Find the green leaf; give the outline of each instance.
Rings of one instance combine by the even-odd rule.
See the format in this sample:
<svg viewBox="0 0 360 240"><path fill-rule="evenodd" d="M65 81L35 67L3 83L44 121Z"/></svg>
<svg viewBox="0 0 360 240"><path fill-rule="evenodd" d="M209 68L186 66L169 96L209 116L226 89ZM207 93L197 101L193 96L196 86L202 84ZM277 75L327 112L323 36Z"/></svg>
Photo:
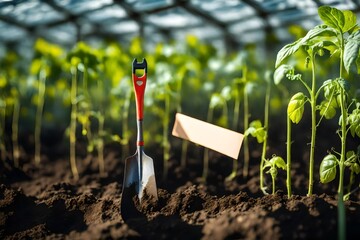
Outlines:
<svg viewBox="0 0 360 240"><path fill-rule="evenodd" d="M360 165L357 163L355 163L350 166L350 170L357 174L359 174L360 172Z"/></svg>
<svg viewBox="0 0 360 240"><path fill-rule="evenodd" d="M350 68L353 67L354 67L356 73L356 61L359 55L360 41L360 30L357 31L353 32L349 37L344 49L344 66L348 73L349 71L350 73Z"/></svg>
<svg viewBox="0 0 360 240"><path fill-rule="evenodd" d="M274 82L277 86L287 74L295 72L293 66L289 65L282 64L284 65L281 65L275 70L274 75Z"/></svg>
<svg viewBox="0 0 360 240"><path fill-rule="evenodd" d="M318 12L319 16L325 24L329 26L339 30L341 32L345 24L345 17L342 11L332 7L328 6L322 6L318 8Z"/></svg>
<svg viewBox="0 0 360 240"><path fill-rule="evenodd" d="M324 97L329 100L334 94L333 92L335 89L337 85L336 84L334 80L330 79L325 81L324 81L322 86L324 90Z"/></svg>
<svg viewBox="0 0 360 240"><path fill-rule="evenodd" d="M345 23L343 27L342 26L343 33L347 32L352 29L356 24L356 20L357 22L356 16L352 11L348 10L343 10L345 11L342 11L344 15L345 21Z"/></svg>
<svg viewBox="0 0 360 240"><path fill-rule="evenodd" d="M326 183L330 182L335 179L337 170L336 169L336 168L338 164L338 160L335 155L331 154L330 154L326 156L325 156L320 165L320 180L322 183Z"/></svg>
<svg viewBox="0 0 360 240"><path fill-rule="evenodd" d="M350 126L350 132L353 137L355 137L356 134L359 138L360 136L360 109L354 109L351 114L348 115L348 123Z"/></svg>
<svg viewBox="0 0 360 240"><path fill-rule="evenodd" d="M337 102L335 98L334 98L330 100L326 100L322 101L320 105L319 106L320 111L320 115L325 117L327 119L332 119L336 114L336 110L338 107L338 106Z"/></svg>
<svg viewBox="0 0 360 240"><path fill-rule="evenodd" d="M290 99L290 100L287 111L289 117L292 122L297 124L302 118L304 110L305 99L306 99L305 95L301 92L297 93Z"/></svg>
<svg viewBox="0 0 360 240"><path fill-rule="evenodd" d="M346 154L346 159L350 159L351 158L355 155L355 151L348 151Z"/></svg>
<svg viewBox="0 0 360 240"><path fill-rule="evenodd" d="M300 42L302 41L302 38L301 38L296 41L292 43L286 45L278 52L276 60L275 67L276 68L288 57L295 53L301 46Z"/></svg>
<svg viewBox="0 0 360 240"><path fill-rule="evenodd" d="M264 140L266 135L266 131L262 126L262 124L260 120L255 120L251 122L248 129L245 131L245 135L247 136L250 135L257 138L258 143L262 143Z"/></svg>
<svg viewBox="0 0 360 240"><path fill-rule="evenodd" d="M274 165L278 168L280 168L284 170L286 170L286 164L283 158L279 156L273 156L270 160L271 163L272 161L273 165Z"/></svg>
<svg viewBox="0 0 360 240"><path fill-rule="evenodd" d="M311 39L313 39L316 37L325 35L336 36L336 32L333 29L323 25L318 25L312 29L307 33L305 37L301 38L294 42L286 45L278 52L276 61L275 66L276 69L285 59L293 54L298 51L299 48L305 45L309 44ZM312 42L311 42L312 45L314 43Z"/></svg>

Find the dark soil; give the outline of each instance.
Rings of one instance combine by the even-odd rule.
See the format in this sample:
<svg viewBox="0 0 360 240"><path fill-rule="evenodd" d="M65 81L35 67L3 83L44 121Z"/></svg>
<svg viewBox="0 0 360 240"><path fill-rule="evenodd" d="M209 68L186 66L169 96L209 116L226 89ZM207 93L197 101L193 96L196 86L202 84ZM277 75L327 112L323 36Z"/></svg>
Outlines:
<svg viewBox="0 0 360 240"><path fill-rule="evenodd" d="M124 223L120 209L123 175L123 159L115 147L108 147L105 152L107 176L101 178L97 171L98 167L96 157L91 155L78 158L80 177L79 181L73 180L66 154L47 154L43 156L41 167L35 167L33 162L23 157L21 170L13 168L10 162L0 162L0 239L175 239L337 239L337 211L336 184L323 185L316 182L313 196L307 197L306 167L294 160L293 195L289 200L285 191L285 172L279 173L276 195L263 195L258 188L258 151L252 151L252 163L248 179L243 179L239 169L239 175L235 180L229 181L224 180L231 170L232 161L212 152L208 184L203 184L200 178L202 162L201 149L195 147L189 156L187 169L181 169L177 155L170 161L169 178L165 181L161 180L161 157L154 157L158 184L158 201L154 202L152 198L145 196L138 208L142 212L135 218L130 218ZM347 239L360 239L360 219L359 194L355 193L346 204ZM271 189L271 182L267 175L267 184Z"/></svg>

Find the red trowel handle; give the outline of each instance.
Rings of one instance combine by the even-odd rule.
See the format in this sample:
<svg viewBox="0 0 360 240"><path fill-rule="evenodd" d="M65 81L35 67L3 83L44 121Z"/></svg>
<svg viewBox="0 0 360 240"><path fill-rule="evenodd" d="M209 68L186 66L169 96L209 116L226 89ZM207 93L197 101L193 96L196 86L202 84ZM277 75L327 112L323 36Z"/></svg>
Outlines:
<svg viewBox="0 0 360 240"><path fill-rule="evenodd" d="M137 62L137 61L136 57L133 61L132 68L132 75L133 83L135 91L136 102L137 116L137 120L142 120L143 118L144 97L145 87L146 87L147 71L147 63L145 59L144 58L142 62ZM141 77L136 75L136 70L139 69L144 69L144 73Z"/></svg>

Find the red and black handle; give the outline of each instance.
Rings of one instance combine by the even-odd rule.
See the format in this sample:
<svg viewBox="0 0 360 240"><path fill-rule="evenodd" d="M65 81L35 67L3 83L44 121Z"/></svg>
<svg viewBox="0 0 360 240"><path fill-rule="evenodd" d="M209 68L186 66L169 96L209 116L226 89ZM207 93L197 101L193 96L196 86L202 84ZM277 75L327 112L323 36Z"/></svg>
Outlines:
<svg viewBox="0 0 360 240"><path fill-rule="evenodd" d="M138 129L137 142L137 146L142 146L144 145L143 136L142 121L144 116L144 96L146 84L147 76L147 64L146 59L143 59L142 62L137 62L137 59L134 59L132 65L132 77L135 93L136 106L137 118L137 125ZM137 76L136 74L136 70L140 69L138 70L144 70L144 74L141 76Z"/></svg>

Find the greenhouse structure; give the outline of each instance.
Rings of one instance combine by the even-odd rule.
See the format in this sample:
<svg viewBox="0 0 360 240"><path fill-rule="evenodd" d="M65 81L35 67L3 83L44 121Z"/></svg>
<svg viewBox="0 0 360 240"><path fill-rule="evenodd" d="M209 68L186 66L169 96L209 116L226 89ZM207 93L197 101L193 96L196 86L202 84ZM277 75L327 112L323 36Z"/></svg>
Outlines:
<svg viewBox="0 0 360 240"><path fill-rule="evenodd" d="M360 239L360 0L0 0L0 239L310 239Z"/></svg>

